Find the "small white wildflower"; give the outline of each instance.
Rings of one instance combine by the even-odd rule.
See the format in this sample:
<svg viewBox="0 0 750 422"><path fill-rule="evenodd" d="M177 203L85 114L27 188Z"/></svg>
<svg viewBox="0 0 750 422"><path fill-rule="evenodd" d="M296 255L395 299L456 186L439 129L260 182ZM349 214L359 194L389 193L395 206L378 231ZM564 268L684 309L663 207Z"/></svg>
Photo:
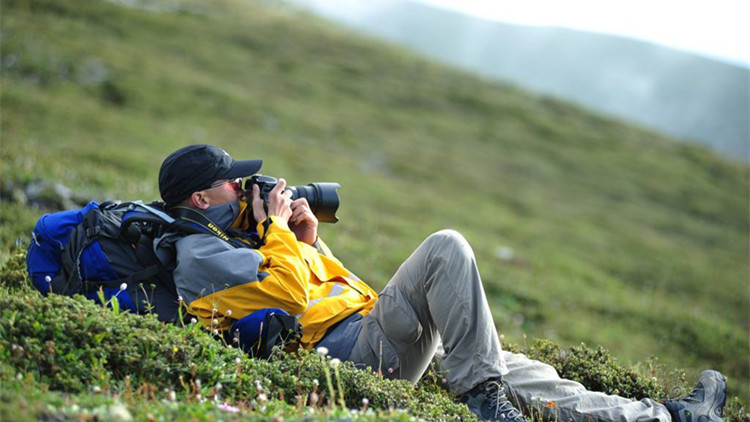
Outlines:
<svg viewBox="0 0 750 422"><path fill-rule="evenodd" d="M223 403L218 405L218 409L231 413L236 413L241 411L238 407L232 406L226 403Z"/></svg>
<svg viewBox="0 0 750 422"><path fill-rule="evenodd" d="M178 296L178 302L180 302L180 303L184 302L183 298L180 294L180 296Z"/></svg>
<svg viewBox="0 0 750 422"><path fill-rule="evenodd" d="M213 319L212 321L212 325L217 325L219 324L219 320L217 319Z"/></svg>
<svg viewBox="0 0 750 422"><path fill-rule="evenodd" d="M389 367L387 371L390 375L391 374L394 372L394 369L391 367Z"/></svg>
<svg viewBox="0 0 750 422"><path fill-rule="evenodd" d="M218 390L222 390L223 386L221 383L217 383L215 386L215 389Z"/></svg>
<svg viewBox="0 0 750 422"><path fill-rule="evenodd" d="M328 355L329 350L325 347L318 347L316 350L316 351L319 355L324 357L327 355Z"/></svg>
<svg viewBox="0 0 750 422"><path fill-rule="evenodd" d="M654 377L652 377L652 381L655 381L656 383L657 379L654 375Z"/></svg>
<svg viewBox="0 0 750 422"><path fill-rule="evenodd" d="M94 386L92 389L93 393L97 393L97 394L101 392L101 388L98 386Z"/></svg>
<svg viewBox="0 0 750 422"><path fill-rule="evenodd" d="M256 389L260 390L262 389L261 384L262 383L258 380L256 380L255 379L254 384L256 388Z"/></svg>
<svg viewBox="0 0 750 422"><path fill-rule="evenodd" d="M261 394L258 394L257 398L260 403L263 403L267 401L267 395L263 393L259 393Z"/></svg>
<svg viewBox="0 0 750 422"><path fill-rule="evenodd" d="M218 313L218 309L214 307L212 310L213 315L214 314Z"/></svg>
<svg viewBox="0 0 750 422"><path fill-rule="evenodd" d="M168 399L173 402L176 401L176 393L173 389L172 391L170 391L168 395Z"/></svg>
<svg viewBox="0 0 750 422"><path fill-rule="evenodd" d="M195 324L197 323L197 319L195 318L191 318L190 322L192 323L190 324Z"/></svg>
<svg viewBox="0 0 750 422"><path fill-rule="evenodd" d="M195 398L197 399L195 400L202 401L202 396L200 394L196 394Z"/></svg>
<svg viewBox="0 0 750 422"><path fill-rule="evenodd" d="M225 316L230 316L232 315L232 311L231 310L227 310L225 313Z"/></svg>
<svg viewBox="0 0 750 422"><path fill-rule="evenodd" d="M341 364L341 361L337 358L333 358L329 363L330 366L335 369L336 368Z"/></svg>
<svg viewBox="0 0 750 422"><path fill-rule="evenodd" d="M120 291L126 290L128 285L126 284L128 283L122 283L120 286Z"/></svg>
<svg viewBox="0 0 750 422"><path fill-rule="evenodd" d="M504 340L504 334L502 334L499 336L501 340Z"/></svg>
<svg viewBox="0 0 750 422"><path fill-rule="evenodd" d="M196 387L199 389L201 388L202 384L202 383L200 379L196 379L195 382Z"/></svg>
<svg viewBox="0 0 750 422"><path fill-rule="evenodd" d="M213 335L219 335L219 331L218 329L214 329L213 331Z"/></svg>
<svg viewBox="0 0 750 422"><path fill-rule="evenodd" d="M20 373L19 372L16 376L16 378L19 382L20 381L23 379L23 375Z"/></svg>
<svg viewBox="0 0 750 422"><path fill-rule="evenodd" d="M313 379L313 383L314 387L320 386L319 385L319 381L317 379Z"/></svg>
<svg viewBox="0 0 750 422"><path fill-rule="evenodd" d="M362 401L363 406L365 406L365 407L369 404L369 400L367 398L363 398Z"/></svg>
<svg viewBox="0 0 750 422"><path fill-rule="evenodd" d="M241 359L242 358L238 357L236 359L235 357L235 362L237 365L241 364Z"/></svg>
<svg viewBox="0 0 750 422"><path fill-rule="evenodd" d="M48 274L47 277L46 275L44 279L47 283L51 283L52 279Z"/></svg>

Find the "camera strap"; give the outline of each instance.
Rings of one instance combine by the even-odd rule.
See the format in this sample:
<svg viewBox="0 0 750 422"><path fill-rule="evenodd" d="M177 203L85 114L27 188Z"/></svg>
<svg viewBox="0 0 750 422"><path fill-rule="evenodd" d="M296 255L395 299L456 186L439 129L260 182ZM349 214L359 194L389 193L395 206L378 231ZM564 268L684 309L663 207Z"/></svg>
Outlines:
<svg viewBox="0 0 750 422"><path fill-rule="evenodd" d="M190 223L195 226L196 226L204 232L209 233L219 238L236 247L238 246L247 247L245 243L238 239L231 237L205 215L201 212L193 208L181 206L178 206L171 209L172 213L178 219Z"/></svg>

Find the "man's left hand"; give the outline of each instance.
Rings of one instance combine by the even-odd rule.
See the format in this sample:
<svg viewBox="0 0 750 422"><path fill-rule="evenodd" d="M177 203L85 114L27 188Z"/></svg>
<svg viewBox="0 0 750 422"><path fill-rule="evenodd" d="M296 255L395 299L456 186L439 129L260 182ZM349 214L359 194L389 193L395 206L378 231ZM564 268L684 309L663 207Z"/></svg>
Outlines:
<svg viewBox="0 0 750 422"><path fill-rule="evenodd" d="M300 198L291 202L292 215L289 219L289 226L291 230L295 235L298 241L313 245L317 239L317 234L318 220L311 210L307 201L305 198Z"/></svg>

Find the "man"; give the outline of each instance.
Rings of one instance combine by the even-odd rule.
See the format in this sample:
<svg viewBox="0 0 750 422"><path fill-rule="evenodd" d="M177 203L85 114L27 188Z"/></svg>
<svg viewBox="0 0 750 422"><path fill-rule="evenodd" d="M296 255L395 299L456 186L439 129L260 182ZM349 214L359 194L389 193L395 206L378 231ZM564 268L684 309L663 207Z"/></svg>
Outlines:
<svg viewBox="0 0 750 422"><path fill-rule="evenodd" d="M441 341L444 351L440 368L451 390L482 419L524 421L523 415L507 400L506 391L513 391L521 408L537 407L553 420L690 421L719 421L726 397L726 380L718 371L704 371L693 393L686 399L661 403L648 399L637 401L588 391L579 383L561 379L552 367L517 354L502 351L472 251L465 239L455 231L445 230L429 236L401 266L380 295L344 267L317 235L317 219L304 199L292 200L283 178L270 192L266 202L260 198L258 186L253 186L251 209L257 227L244 227L244 194L237 179L259 172L261 160L234 161L224 150L208 145L190 145L167 156L160 169L159 188L163 200L175 213L198 213L205 217L206 234L168 235L159 240L158 248L175 248L174 275L177 291L209 329L224 331L252 313L267 308L279 308L298 318L303 330L301 345L307 348L325 346L333 356L381 371L385 376L417 381L432 359ZM225 234L236 229L257 231L258 248ZM555 402L555 407L535 406L534 401Z"/></svg>

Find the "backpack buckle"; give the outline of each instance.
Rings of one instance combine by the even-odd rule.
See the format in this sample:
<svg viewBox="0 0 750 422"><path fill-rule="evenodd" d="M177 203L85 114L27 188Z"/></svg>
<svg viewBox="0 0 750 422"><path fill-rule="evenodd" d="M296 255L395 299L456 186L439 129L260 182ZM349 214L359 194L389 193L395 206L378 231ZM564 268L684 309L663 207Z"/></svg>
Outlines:
<svg viewBox="0 0 750 422"><path fill-rule="evenodd" d="M33 241L36 245L36 246L40 247L41 245L38 239L37 238L37 233L34 231L32 231L31 236Z"/></svg>

